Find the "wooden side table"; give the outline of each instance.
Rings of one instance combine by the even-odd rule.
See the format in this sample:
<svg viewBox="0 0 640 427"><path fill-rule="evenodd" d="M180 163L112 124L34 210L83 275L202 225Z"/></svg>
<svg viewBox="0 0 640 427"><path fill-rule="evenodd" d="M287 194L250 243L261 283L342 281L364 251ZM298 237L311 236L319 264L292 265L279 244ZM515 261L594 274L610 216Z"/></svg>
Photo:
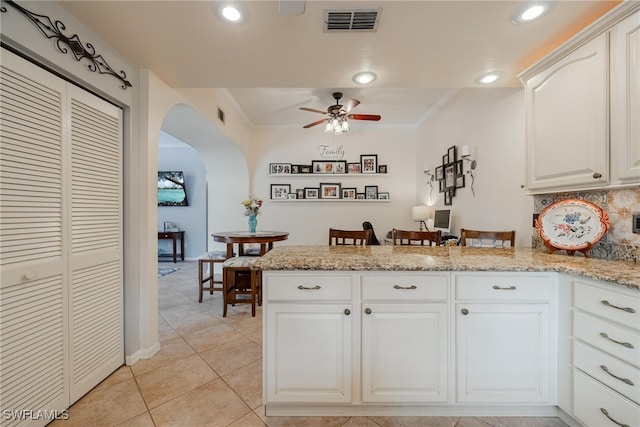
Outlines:
<svg viewBox="0 0 640 427"><path fill-rule="evenodd" d="M184 231L168 231L166 232L158 232L158 240L169 239L173 241L172 250L173 262L176 263L177 261L177 240L180 239L180 250L181 260L184 261Z"/></svg>

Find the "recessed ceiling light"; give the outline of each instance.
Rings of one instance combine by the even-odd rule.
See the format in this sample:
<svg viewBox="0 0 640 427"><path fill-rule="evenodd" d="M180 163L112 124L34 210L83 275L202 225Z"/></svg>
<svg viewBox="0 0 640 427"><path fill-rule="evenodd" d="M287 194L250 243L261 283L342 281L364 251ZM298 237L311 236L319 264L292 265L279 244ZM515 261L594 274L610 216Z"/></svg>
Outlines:
<svg viewBox="0 0 640 427"><path fill-rule="evenodd" d="M540 17L549 11L553 5L553 1L541 1L537 2L529 2L524 4L516 9L514 13L511 21L515 24L525 23L530 22Z"/></svg>
<svg viewBox="0 0 640 427"><path fill-rule="evenodd" d="M366 71L357 73L353 76L353 80L355 83L362 84L367 84L372 82L376 80L377 76L376 74L370 71Z"/></svg>
<svg viewBox="0 0 640 427"><path fill-rule="evenodd" d="M503 73L495 71L493 71L484 74L477 78L476 82L480 84L488 84L492 83L496 81L502 77Z"/></svg>
<svg viewBox="0 0 640 427"><path fill-rule="evenodd" d="M241 14L239 10L234 6L228 5L221 7L220 12L221 16L226 20L230 22L238 22L241 18Z"/></svg>

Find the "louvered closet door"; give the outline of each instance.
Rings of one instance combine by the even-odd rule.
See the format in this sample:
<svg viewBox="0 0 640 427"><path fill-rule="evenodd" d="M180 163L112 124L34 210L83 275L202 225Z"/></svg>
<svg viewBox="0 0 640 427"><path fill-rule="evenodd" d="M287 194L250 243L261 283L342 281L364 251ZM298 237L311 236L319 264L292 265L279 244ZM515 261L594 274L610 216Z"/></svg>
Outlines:
<svg viewBox="0 0 640 427"><path fill-rule="evenodd" d="M69 391L65 370L65 362L68 351L67 268L67 253L64 233L66 212L63 195L67 182L64 170L67 169L64 141L66 137L63 120L66 103L66 83L3 49L0 70L0 344L0 393L2 410L63 410L69 405ZM2 425L16 425L18 417L2 421Z"/></svg>
<svg viewBox="0 0 640 427"><path fill-rule="evenodd" d="M121 168L122 114L120 109L50 74L3 49L2 62L0 112L0 336L2 410L60 410L66 408L124 363L123 339L122 254L122 172ZM47 424L41 420L34 425Z"/></svg>
<svg viewBox="0 0 640 427"><path fill-rule="evenodd" d="M122 173L121 164L122 118L120 109L74 86L69 85L70 129L70 152L71 156L70 183L71 214L70 219L70 298L71 402L73 403L103 379L124 363L123 332L122 245Z"/></svg>

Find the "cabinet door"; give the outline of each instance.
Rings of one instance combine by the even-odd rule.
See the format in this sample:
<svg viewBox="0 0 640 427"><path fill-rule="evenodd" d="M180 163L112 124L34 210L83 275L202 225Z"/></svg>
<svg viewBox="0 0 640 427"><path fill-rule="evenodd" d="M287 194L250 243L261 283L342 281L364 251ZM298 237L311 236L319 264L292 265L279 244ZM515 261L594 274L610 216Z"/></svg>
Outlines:
<svg viewBox="0 0 640 427"><path fill-rule="evenodd" d="M445 402L447 398L447 307L446 303L430 304L414 304L410 303L398 304L374 304L364 303L362 318L362 374L363 402Z"/></svg>
<svg viewBox="0 0 640 427"><path fill-rule="evenodd" d="M640 182L640 12L636 12L614 27L611 32L611 137L613 173L620 183L633 183Z"/></svg>
<svg viewBox="0 0 640 427"><path fill-rule="evenodd" d="M547 188L568 189L600 186L609 180L608 163L608 82L607 78L608 62L607 34L602 34L526 82L527 179L529 189L533 190Z"/></svg>
<svg viewBox="0 0 640 427"><path fill-rule="evenodd" d="M288 303L269 303L266 307L265 350L266 402L351 402L351 371L352 319L350 304L310 304Z"/></svg>
<svg viewBox="0 0 640 427"><path fill-rule="evenodd" d="M525 402L529 403L550 402L550 355L549 306L545 304L520 304L516 303L500 304L470 304L458 303L456 307L456 330L458 382L457 386L458 402Z"/></svg>

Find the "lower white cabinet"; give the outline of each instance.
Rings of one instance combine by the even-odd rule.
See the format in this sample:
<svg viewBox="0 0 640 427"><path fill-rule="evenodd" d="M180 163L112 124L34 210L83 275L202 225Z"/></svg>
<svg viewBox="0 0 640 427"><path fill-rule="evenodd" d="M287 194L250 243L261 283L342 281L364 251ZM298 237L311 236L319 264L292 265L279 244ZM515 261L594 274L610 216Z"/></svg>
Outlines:
<svg viewBox="0 0 640 427"><path fill-rule="evenodd" d="M348 402L352 401L351 388L351 363L352 325L351 304L274 303L268 306L266 321L267 353L266 362L266 400L270 402Z"/></svg>
<svg viewBox="0 0 640 427"><path fill-rule="evenodd" d="M448 317L449 273L397 273L390 274L366 274L361 277L361 366L362 390L361 397L363 402L392 403L427 403L447 401L448 362Z"/></svg>
<svg viewBox="0 0 640 427"><path fill-rule="evenodd" d="M555 357L556 353L555 318L557 285L553 277L547 274L458 273L454 274L457 366L457 401L463 403L535 403L556 404L556 370Z"/></svg>
<svg viewBox="0 0 640 427"><path fill-rule="evenodd" d="M549 320L550 316L548 304L514 304L458 303L456 307L457 312L456 327L457 335L458 401L479 403L496 402L538 402L542 403L550 401L550 351Z"/></svg>

